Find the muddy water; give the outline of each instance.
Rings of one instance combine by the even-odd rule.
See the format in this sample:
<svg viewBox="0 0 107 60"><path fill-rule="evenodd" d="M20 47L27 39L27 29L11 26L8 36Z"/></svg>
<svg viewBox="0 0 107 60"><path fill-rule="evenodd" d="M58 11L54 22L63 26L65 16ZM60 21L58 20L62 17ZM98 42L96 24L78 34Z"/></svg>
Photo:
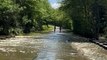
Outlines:
<svg viewBox="0 0 107 60"><path fill-rule="evenodd" d="M52 32L50 33L41 34L43 33L39 34L37 34L34 36L17 37L4 40L0 40L0 60L88 60L85 57L80 54L70 46L70 43L68 43L68 40L70 36L66 35L69 33L63 33L55 32L57 33Z"/></svg>

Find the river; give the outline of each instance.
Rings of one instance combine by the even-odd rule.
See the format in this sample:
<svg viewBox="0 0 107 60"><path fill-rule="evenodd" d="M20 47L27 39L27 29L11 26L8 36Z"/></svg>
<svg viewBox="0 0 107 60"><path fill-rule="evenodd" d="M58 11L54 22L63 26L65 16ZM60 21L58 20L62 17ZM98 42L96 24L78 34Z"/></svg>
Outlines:
<svg viewBox="0 0 107 60"><path fill-rule="evenodd" d="M71 47L70 42L67 41L69 40L73 41L70 39L71 37L70 33L65 32L61 32L61 34L58 29L58 27L56 32L41 33L37 34L36 34L33 36L16 36L15 38L11 38L2 40L0 40L0 60L87 60L83 55L79 54L76 50Z"/></svg>

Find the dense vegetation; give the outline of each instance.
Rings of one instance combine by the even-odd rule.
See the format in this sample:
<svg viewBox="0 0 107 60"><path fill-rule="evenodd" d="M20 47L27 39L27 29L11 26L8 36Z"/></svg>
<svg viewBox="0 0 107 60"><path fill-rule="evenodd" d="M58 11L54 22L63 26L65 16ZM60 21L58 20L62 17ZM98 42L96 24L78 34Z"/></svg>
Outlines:
<svg viewBox="0 0 107 60"><path fill-rule="evenodd" d="M42 26L46 19L46 18L50 17L48 16L49 14L48 10L52 9L51 8L48 2L48 0L36 0L38 1L34 0L0 0L0 17L1 15L0 22L0 30L1 34L5 35L6 33L6 35L11 34L16 34L24 32L24 33L28 33L32 31L41 30L43 29ZM44 4L45 2L45 6Z"/></svg>
<svg viewBox="0 0 107 60"><path fill-rule="evenodd" d="M81 34L79 35L85 36L90 38L94 38L98 39L98 38L100 34L104 34L106 32L107 26L107 0L62 0L62 3L61 10L65 11L68 15L69 13L69 15L73 21L73 29L74 33Z"/></svg>
<svg viewBox="0 0 107 60"><path fill-rule="evenodd" d="M49 24L63 27L66 27L71 29L71 21L68 16L66 16L64 12L58 9L53 9L48 1L49 0L0 0L0 35L14 35L22 33L28 33L38 31L42 31L44 29L43 26L43 25L47 25L47 28Z"/></svg>
<svg viewBox="0 0 107 60"><path fill-rule="evenodd" d="M58 26L69 29L72 29L72 25L73 27L73 32L77 34L91 38L95 38L98 39L99 35L106 33L107 29L107 1L105 0L62 0L61 5L62 6L58 9L55 9L51 7L50 2L49 4L48 0L0 0L0 35L16 35L22 33L28 33L38 31L42 31L44 29L43 26L43 25L47 25L46 26L49 27L48 25L53 25Z"/></svg>

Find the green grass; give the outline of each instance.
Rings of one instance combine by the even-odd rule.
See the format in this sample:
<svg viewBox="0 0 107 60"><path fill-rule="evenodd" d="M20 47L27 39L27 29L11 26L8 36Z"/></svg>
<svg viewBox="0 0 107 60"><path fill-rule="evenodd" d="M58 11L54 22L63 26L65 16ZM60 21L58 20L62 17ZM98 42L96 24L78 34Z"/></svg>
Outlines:
<svg viewBox="0 0 107 60"><path fill-rule="evenodd" d="M41 32L48 32L53 30L55 28L51 25L50 24L48 28L45 24L43 27L43 31Z"/></svg>
<svg viewBox="0 0 107 60"><path fill-rule="evenodd" d="M51 25L50 24L48 28L45 24L43 27L43 30L41 31L37 31L29 33L25 34L27 33L21 33L16 36L30 36L37 35L43 33L50 32L55 28Z"/></svg>

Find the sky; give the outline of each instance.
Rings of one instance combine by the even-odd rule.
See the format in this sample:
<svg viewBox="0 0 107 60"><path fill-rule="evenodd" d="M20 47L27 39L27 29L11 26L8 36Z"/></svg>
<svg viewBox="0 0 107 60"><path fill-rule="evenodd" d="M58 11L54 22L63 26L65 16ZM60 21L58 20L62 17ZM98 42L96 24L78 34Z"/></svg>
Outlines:
<svg viewBox="0 0 107 60"><path fill-rule="evenodd" d="M60 3L57 2L57 0L49 0L50 3L53 8L56 9L60 7Z"/></svg>

